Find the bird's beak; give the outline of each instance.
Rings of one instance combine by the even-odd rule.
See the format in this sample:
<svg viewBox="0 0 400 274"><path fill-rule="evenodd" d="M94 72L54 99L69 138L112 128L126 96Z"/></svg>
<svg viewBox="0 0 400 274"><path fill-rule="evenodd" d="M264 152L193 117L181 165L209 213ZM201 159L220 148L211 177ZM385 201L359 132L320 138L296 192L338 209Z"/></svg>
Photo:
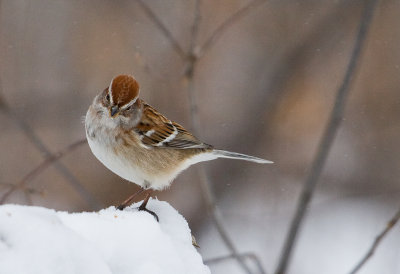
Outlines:
<svg viewBox="0 0 400 274"><path fill-rule="evenodd" d="M119 108L118 105L114 105L116 106L112 106L110 109L110 116L114 118L119 112Z"/></svg>

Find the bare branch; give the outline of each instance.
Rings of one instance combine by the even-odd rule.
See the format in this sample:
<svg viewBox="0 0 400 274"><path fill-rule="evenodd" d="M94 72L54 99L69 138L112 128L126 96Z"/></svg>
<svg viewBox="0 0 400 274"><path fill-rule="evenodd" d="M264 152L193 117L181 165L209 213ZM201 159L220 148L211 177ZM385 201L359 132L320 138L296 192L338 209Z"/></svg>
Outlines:
<svg viewBox="0 0 400 274"><path fill-rule="evenodd" d="M336 41L335 39L341 32L341 36L348 29L348 25L345 20L338 20L338 17L354 16L354 9L360 7L359 2L342 0L334 6L335 7L315 24L313 29L300 39L299 43L295 43L293 46L289 46L272 71L264 72L266 78L268 82L260 88L263 91L258 91L257 100L249 101L250 107L255 117L265 117L265 126L262 130L259 135L249 135L248 132L259 131L259 124L255 123L247 123L243 125L240 131L236 133L236 137L229 145L233 147L241 142L243 138L247 139L249 151L258 146L260 142L264 142L269 139L275 130L271 128L275 124L273 121L276 117L277 112L280 108L282 102L287 96L291 89L287 87L291 77L300 69L304 68L304 63L310 61L310 49L316 46L322 42L330 45ZM270 65L264 65L264 71L266 67L270 68ZM263 139L258 137L263 135ZM232 171L234 174L238 171Z"/></svg>
<svg viewBox="0 0 400 274"><path fill-rule="evenodd" d="M357 264L350 273L350 274L354 274L358 272L364 265L373 255L378 246L381 242L383 239L396 224L399 221L400 217L400 209L398 209L398 210L392 218L387 224L383 231L378 235L376 236L375 240L367 252Z"/></svg>
<svg viewBox="0 0 400 274"><path fill-rule="evenodd" d="M3 88L1 78L0 80L0 110L4 112L8 116L13 119L23 132L38 150L46 157L51 157L51 152L47 147L28 125L25 122L22 118L21 118L10 108L2 95L3 93ZM56 168L69 183L89 205L89 206L93 208L97 208L102 207L101 203L89 192L83 186L77 178L70 172L68 168L61 163L56 163ZM25 189L24 191L25 195L29 204L30 198ZM2 4L1 0L0 4Z"/></svg>
<svg viewBox="0 0 400 274"><path fill-rule="evenodd" d="M202 194L205 200L207 211L211 218L211 220L215 226L220 236L224 243L243 270L247 273L252 273L250 269L247 265L243 257L239 256L239 253L234 244L232 240L229 236L227 230L223 224L221 216L218 208L215 202L215 198L213 193L211 189L211 183L207 173L203 166L198 166L197 171L199 175L200 183Z"/></svg>
<svg viewBox="0 0 400 274"><path fill-rule="evenodd" d="M5 101L0 90L0 110L6 115L12 119L25 135L40 152L42 153L44 157L50 157L51 153L49 149L43 142L35 133L30 126L11 109ZM59 162L55 164L56 169L88 204L93 209L102 207L101 203L85 188L82 184L71 172L66 166ZM0 89L2 88L0 80Z"/></svg>
<svg viewBox="0 0 400 274"><path fill-rule="evenodd" d="M34 188L30 188L25 186L22 186L21 189L25 194L25 195L30 194L28 195L35 194L40 195L44 195L44 191L42 190L38 190ZM0 185L5 186L3 187L9 188L14 187L15 184L9 183L0 183Z"/></svg>
<svg viewBox="0 0 400 274"><path fill-rule="evenodd" d="M40 174L52 164L56 162L64 156L68 154L73 151L80 146L86 143L86 139L82 139L53 154L46 158L43 162L30 172L20 181L16 184L12 186L9 190L4 193L0 199L0 204L3 204L6 200L16 189L24 187L27 183L33 180L36 176Z"/></svg>
<svg viewBox="0 0 400 274"><path fill-rule="evenodd" d="M258 269L259 273L264 274L266 274L266 272L262 266L261 263L260 259L256 256L256 254L248 252L249 253L242 253L238 254L238 256L244 259L248 259L253 260ZM229 254L231 255L222 256L209 259L204 261L204 263L208 265L215 264L223 262L227 260L234 259L238 259L233 254Z"/></svg>
<svg viewBox="0 0 400 274"><path fill-rule="evenodd" d="M176 53L184 60L187 58L186 54L178 42L173 36L171 32L168 29L161 21L158 17L150 8L145 2L141 0L137 0L137 3L141 6L143 10L155 24L169 41L172 45Z"/></svg>
<svg viewBox="0 0 400 274"><path fill-rule="evenodd" d="M32 194L38 193L37 192L35 189L31 188L21 187L22 192L23 191L26 202L28 205L32 205L31 193ZM14 187L14 184L8 183L0 183L2 186L6 187L6 189L10 189L10 188Z"/></svg>
<svg viewBox="0 0 400 274"><path fill-rule="evenodd" d="M349 91L350 84L356 69L362 49L375 8L377 0L369 0L366 5L361 20L354 47L345 76L336 96L334 107L326 127L308 176L306 180L296 208L296 212L292 220L289 232L287 236L276 272L278 274L286 273L286 269L288 265L296 238L314 191L319 178L324 166L331 147L342 119L346 101Z"/></svg>
<svg viewBox="0 0 400 274"><path fill-rule="evenodd" d="M238 252L228 234L223 224L217 207L215 202L215 198L210 187L211 183L207 175L206 171L203 166L198 166L197 169L199 176L202 191L205 201L208 213L210 216L212 221L226 246L230 251L232 255L237 261L243 270L247 273L251 273L250 269L245 262L244 258L238 255ZM199 137L199 130L200 126L197 108L197 102L194 87L194 73L198 58L195 53L196 47L196 41L201 17L200 14L200 0L197 0L195 4L194 19L192 27L189 56L187 57L188 62L185 74L188 82L187 91L190 107L190 117L193 133Z"/></svg>
<svg viewBox="0 0 400 274"><path fill-rule="evenodd" d="M215 43L223 34L226 31L235 23L246 16L248 13L260 5L266 2L266 0L252 0L252 1L243 7L233 14L220 25L211 35L206 41L199 49L198 57L203 56L205 52L211 48Z"/></svg>
<svg viewBox="0 0 400 274"><path fill-rule="evenodd" d="M199 28L200 23L201 19L200 8L200 0L196 0L195 3L194 19L191 30L190 48L189 52L193 54L194 51L197 43L197 39Z"/></svg>

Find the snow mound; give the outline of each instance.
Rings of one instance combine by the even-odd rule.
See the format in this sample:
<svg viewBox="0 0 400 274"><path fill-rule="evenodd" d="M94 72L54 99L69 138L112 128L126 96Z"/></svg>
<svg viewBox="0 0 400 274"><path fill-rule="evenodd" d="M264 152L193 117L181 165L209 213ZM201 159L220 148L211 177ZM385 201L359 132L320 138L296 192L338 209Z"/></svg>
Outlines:
<svg viewBox="0 0 400 274"><path fill-rule="evenodd" d="M139 274L168 273L210 273L208 267L203 264L202 259L192 243L191 232L185 219L173 208L167 203L153 199L149 201L148 208L156 212L160 219L159 224L148 212L138 212L135 204L121 212L112 207L96 212L71 213L55 211L47 208L13 205L0 205L0 272L4 274L35 273L48 274L94 273L98 274L109 273L119 274L132 273Z"/></svg>

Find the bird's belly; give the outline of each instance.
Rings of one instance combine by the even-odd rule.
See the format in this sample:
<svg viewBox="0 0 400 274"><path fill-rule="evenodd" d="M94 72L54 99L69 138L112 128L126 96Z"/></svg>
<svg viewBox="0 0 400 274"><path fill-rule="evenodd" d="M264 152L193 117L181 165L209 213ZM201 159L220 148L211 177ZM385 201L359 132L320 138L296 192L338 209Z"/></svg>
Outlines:
<svg viewBox="0 0 400 274"><path fill-rule="evenodd" d="M87 138L89 146L96 157L101 163L113 172L124 179L139 185L142 187L146 187L145 179L141 171L136 167L128 164L127 161L116 154L110 146L104 145L99 144L96 140L92 140L91 138Z"/></svg>
<svg viewBox="0 0 400 274"><path fill-rule="evenodd" d="M161 169L158 173L153 172L150 174L149 172L145 172L142 166L133 164L132 159L127 159L120 154L116 154L112 146L100 144L97 140L88 137L88 143L90 147L92 152L100 162L110 170L116 174L124 179L134 183L144 188L151 188L156 190L160 190L165 188L169 186L174 178L178 175L179 171L173 172L162 172Z"/></svg>

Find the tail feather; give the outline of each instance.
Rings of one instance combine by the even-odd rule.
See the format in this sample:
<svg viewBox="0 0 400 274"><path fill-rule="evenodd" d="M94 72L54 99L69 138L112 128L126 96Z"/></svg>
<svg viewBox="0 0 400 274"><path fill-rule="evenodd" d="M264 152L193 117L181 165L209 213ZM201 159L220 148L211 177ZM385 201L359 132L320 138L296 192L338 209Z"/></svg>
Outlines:
<svg viewBox="0 0 400 274"><path fill-rule="evenodd" d="M211 152L219 158L226 158L233 159L244 160L259 163L265 164L270 163L274 163L271 161L243 154L232 152L221 150L213 150L213 152Z"/></svg>

